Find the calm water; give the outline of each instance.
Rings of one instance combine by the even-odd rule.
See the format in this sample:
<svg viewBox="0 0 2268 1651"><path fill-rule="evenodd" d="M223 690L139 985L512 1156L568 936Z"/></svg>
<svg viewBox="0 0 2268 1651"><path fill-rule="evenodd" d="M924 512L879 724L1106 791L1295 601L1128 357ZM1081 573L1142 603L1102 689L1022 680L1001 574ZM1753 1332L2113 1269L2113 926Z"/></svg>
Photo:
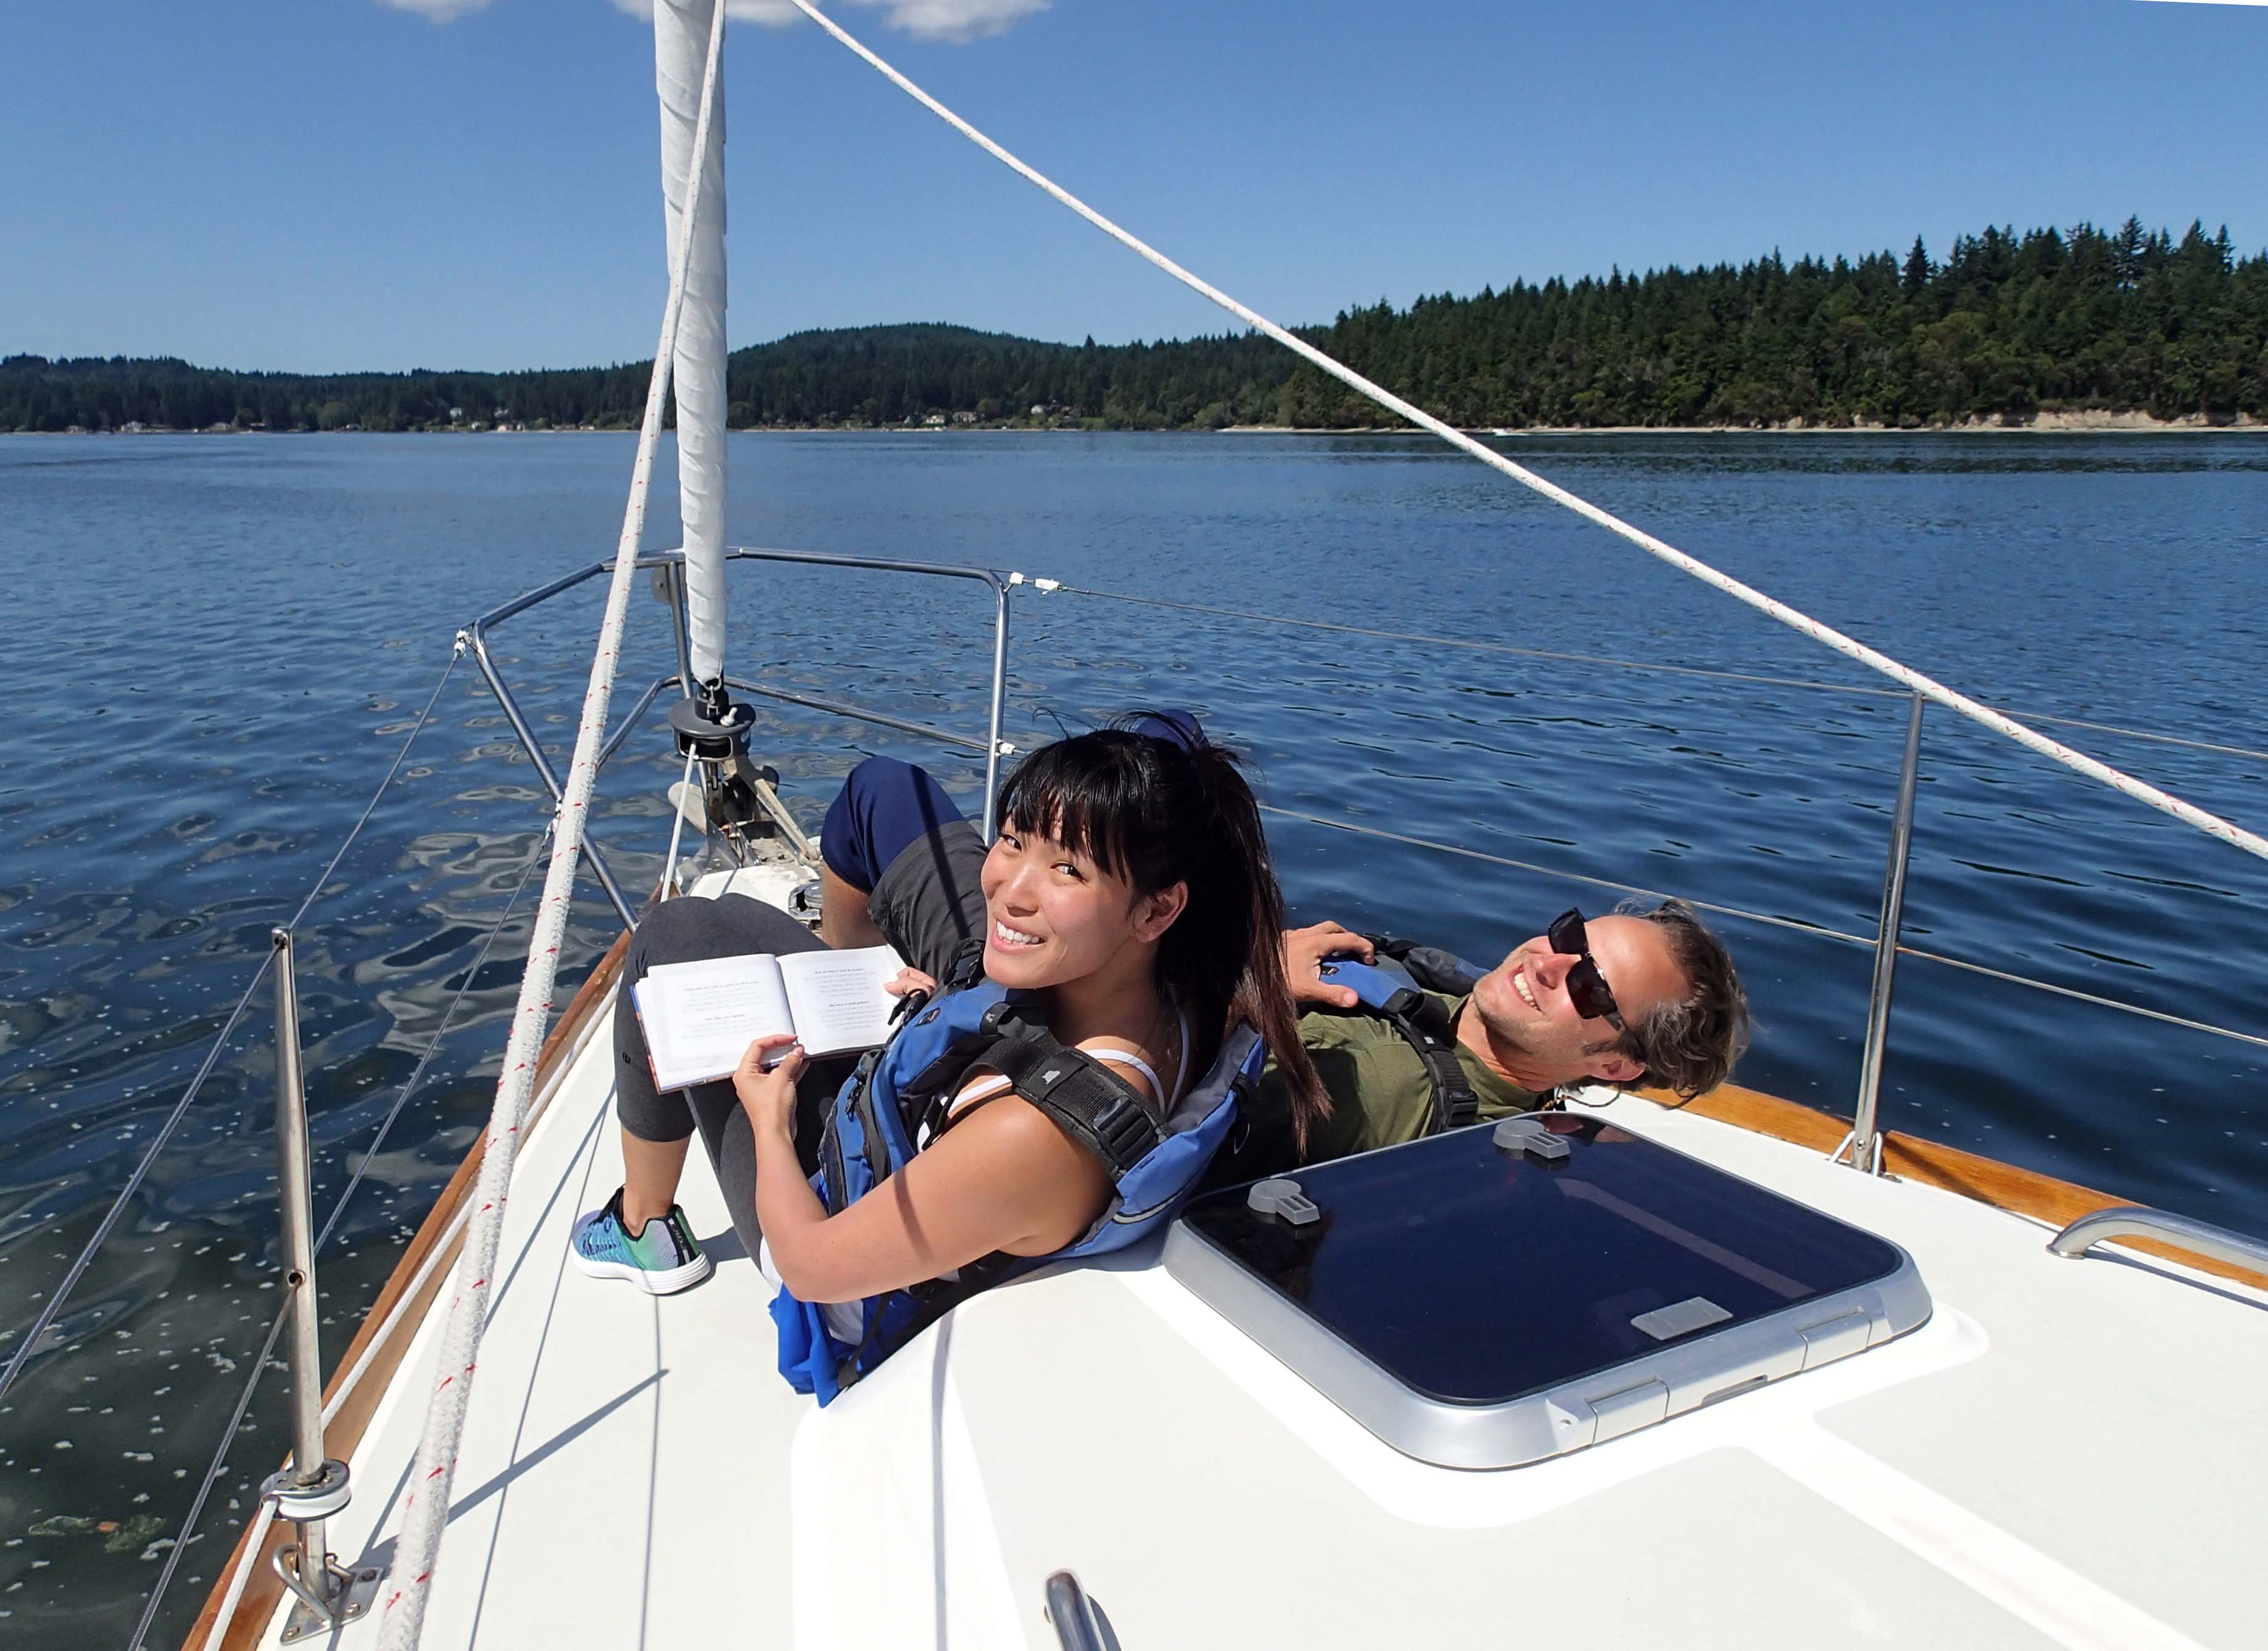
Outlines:
<svg viewBox="0 0 2268 1651"><path fill-rule="evenodd" d="M612 550L631 439L584 436L0 440L0 549L7 557L0 823L0 1355L30 1320L188 1080L267 947L362 808L474 613ZM1859 934L1872 932L1905 710L1900 702L1308 631L1028 592L1016 604L1010 734L1023 745L1133 704L1187 703L1256 758L1272 804ZM1520 441L1524 460L1689 549L1997 704L2268 749L2257 689L2268 594L2268 441L2227 438L1676 438ZM1401 438L738 437L733 540L1012 568L1110 590L1516 645L1866 686L1855 669L1447 453ZM32 1373L0 1416L0 1634L24 1647L123 1643L275 1308L271 1046L265 994ZM541 790L470 666L459 668L403 774L301 930L301 986L322 1216L461 988L464 1006L322 1258L333 1358L486 1115L525 940L525 900L475 969L540 839ZM2268 1035L2268 867L1933 712L1925 745L1907 924L1913 944L2174 1013ZM1884 1096L1886 1123L2231 1225L2268 1232L2268 1051L1911 961L1901 969ZM990 616L977 587L736 566L735 669L978 733ZM1613 896L1541 874L1278 817L1270 825L1296 907L1494 955L1573 900L1600 910ZM1764 1024L1742 1080L1833 1110L1852 1101L1870 958L1859 947L1726 918ZM499 652L547 738L571 742L601 588L595 583L499 632ZM272 1375L240 1435L153 1640L179 1639L281 1450L281 1382ZM2072 730L2066 737L2257 829L2268 821L2268 761ZM597 829L626 883L653 877L676 767L657 730L608 770ZM761 742L814 819L841 774L870 750L938 760L897 736L769 706ZM660 608L639 597L626 685L671 669ZM589 887L562 978L571 989L612 937ZM973 794L974 763L947 755L941 771Z"/></svg>

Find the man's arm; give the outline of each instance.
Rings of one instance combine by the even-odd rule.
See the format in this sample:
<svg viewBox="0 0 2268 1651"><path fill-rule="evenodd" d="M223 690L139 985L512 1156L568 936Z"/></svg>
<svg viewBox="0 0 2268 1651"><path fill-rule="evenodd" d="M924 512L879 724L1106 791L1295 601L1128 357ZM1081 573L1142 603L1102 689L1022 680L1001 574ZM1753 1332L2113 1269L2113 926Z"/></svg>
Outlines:
<svg viewBox="0 0 2268 1651"><path fill-rule="evenodd" d="M1359 995L1352 988L1326 984L1320 977L1320 966L1329 957L1351 955L1368 964L1375 962L1374 947L1367 939L1337 923L1329 920L1302 928L1285 931L1281 939L1282 963L1295 1004L1352 1008L1359 1002Z"/></svg>

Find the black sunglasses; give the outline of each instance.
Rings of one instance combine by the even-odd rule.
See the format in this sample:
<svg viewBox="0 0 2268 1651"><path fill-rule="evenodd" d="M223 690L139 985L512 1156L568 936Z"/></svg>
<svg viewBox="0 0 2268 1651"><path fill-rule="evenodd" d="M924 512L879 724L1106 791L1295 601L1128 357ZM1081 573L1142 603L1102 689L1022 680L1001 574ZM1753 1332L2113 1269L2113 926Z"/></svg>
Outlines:
<svg viewBox="0 0 2268 1651"><path fill-rule="evenodd" d="M1589 950L1584 917L1579 909L1571 908L1552 921L1546 932L1547 940L1556 954L1576 956L1579 960L1569 970L1564 983L1571 1001L1583 1018L1603 1018L1619 1032L1627 1029L1613 995Z"/></svg>

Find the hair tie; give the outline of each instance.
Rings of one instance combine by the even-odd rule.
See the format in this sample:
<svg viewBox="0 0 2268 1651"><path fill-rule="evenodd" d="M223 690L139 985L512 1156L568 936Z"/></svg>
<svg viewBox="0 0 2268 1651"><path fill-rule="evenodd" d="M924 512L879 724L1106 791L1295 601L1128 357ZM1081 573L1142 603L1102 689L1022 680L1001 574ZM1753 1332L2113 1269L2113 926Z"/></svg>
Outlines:
<svg viewBox="0 0 2268 1651"><path fill-rule="evenodd" d="M1127 731L1164 741L1191 753L1210 748L1210 742L1194 713L1184 710L1166 709L1133 714L1123 724Z"/></svg>

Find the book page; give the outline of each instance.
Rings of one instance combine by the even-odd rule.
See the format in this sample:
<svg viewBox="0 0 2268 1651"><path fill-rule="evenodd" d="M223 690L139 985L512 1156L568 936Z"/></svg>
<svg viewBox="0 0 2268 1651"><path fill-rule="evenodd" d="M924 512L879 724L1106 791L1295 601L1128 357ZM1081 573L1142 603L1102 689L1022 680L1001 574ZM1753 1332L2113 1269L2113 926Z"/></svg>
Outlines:
<svg viewBox="0 0 2268 1651"><path fill-rule="evenodd" d="M904 965L892 947L885 947L792 954L778 961L797 1032L807 1054L818 1056L872 1049L888 1040L891 1016L899 1001L883 989Z"/></svg>
<svg viewBox="0 0 2268 1651"><path fill-rule="evenodd" d="M666 1091L727 1076L737 1067L749 1043L756 1038L795 1030L777 959L770 954L747 955L657 966L633 987L658 1087Z"/></svg>

